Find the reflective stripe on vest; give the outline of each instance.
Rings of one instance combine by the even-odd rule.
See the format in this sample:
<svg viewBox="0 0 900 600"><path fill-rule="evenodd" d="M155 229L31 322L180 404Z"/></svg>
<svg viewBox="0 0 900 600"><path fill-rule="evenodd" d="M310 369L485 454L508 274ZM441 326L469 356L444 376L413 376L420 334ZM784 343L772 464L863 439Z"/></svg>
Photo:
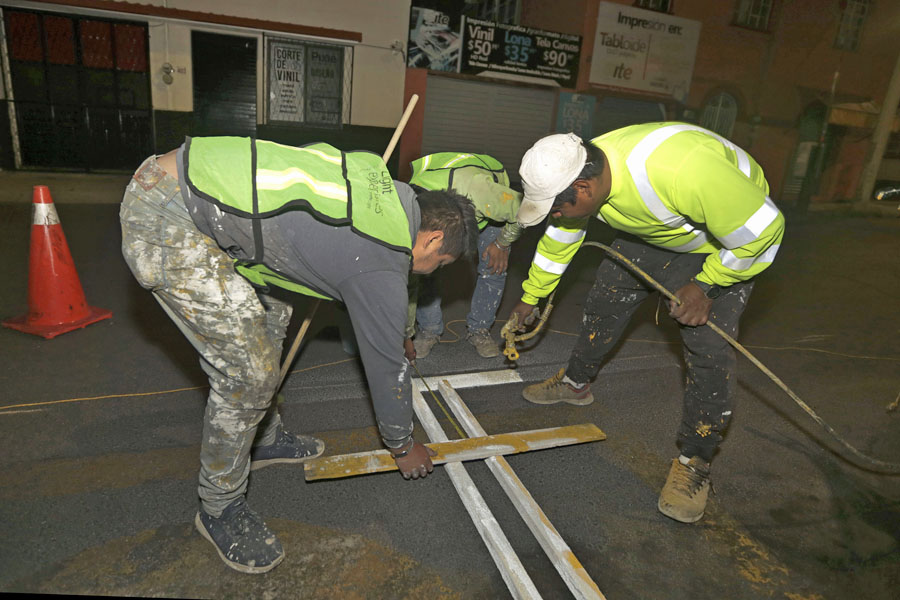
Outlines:
<svg viewBox="0 0 900 600"><path fill-rule="evenodd" d="M455 170L466 167L476 167L492 174L495 182L509 186L508 176L503 166L497 159L485 154L443 152L428 155L411 162L412 172L410 183L429 190L439 190L453 188L453 174Z"/></svg>
<svg viewBox="0 0 900 600"><path fill-rule="evenodd" d="M679 246L666 246L669 250L685 253L700 247L709 241L709 235L704 231L694 228L683 216L671 212L664 204L651 184L647 171L647 161L654 151L664 142L676 134L687 131L696 131L712 137L734 153L738 168L746 177L751 178L751 164L749 156L743 149L715 133L696 126L685 124L678 124L660 128L650 133L633 148L626 159L626 163L634 183L645 206L658 220L669 228L682 230L693 235L693 239ZM727 249L740 247L756 239L778 216L779 212L770 198L766 197L765 204L741 226L731 233L719 238L720 243ZM737 264L744 264L743 260L733 257ZM723 258L723 264L727 264Z"/></svg>
<svg viewBox="0 0 900 600"><path fill-rule="evenodd" d="M189 138L184 155L186 183L193 193L226 211L255 221L295 208L302 208L313 212L320 220L337 225L350 224L355 232L387 247L409 253L412 247L408 218L398 196L389 172L380 156L367 151L345 152L322 142L302 147L287 146L264 140L224 136ZM254 263L262 259L257 250Z"/></svg>

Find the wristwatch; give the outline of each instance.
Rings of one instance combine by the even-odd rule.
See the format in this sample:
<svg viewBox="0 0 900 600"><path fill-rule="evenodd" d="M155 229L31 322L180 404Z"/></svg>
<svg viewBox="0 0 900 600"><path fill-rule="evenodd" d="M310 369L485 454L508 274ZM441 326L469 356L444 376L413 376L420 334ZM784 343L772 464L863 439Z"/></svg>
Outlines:
<svg viewBox="0 0 900 600"><path fill-rule="evenodd" d="M708 284L704 282L698 280L692 277L691 281L700 288L708 299L714 299L718 297L722 292L722 288L715 284Z"/></svg>

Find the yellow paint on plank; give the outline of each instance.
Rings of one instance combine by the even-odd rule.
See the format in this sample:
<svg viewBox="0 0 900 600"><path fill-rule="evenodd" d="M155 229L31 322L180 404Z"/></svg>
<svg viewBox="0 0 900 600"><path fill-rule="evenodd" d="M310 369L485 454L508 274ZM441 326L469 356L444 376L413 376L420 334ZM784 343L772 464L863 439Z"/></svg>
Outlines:
<svg viewBox="0 0 900 600"><path fill-rule="evenodd" d="M435 464L483 459L492 456L523 453L532 450L604 440L607 436L593 424L576 425L485 436L427 444L428 447L439 453L431 460ZM368 452L322 457L306 462L304 466L306 480L328 479L395 470L397 465L387 449Z"/></svg>

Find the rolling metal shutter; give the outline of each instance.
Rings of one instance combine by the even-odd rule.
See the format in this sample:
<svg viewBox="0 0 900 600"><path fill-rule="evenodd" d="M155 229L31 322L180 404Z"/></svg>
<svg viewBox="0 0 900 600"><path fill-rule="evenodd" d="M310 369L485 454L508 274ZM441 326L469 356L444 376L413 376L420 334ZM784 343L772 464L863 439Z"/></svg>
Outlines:
<svg viewBox="0 0 900 600"><path fill-rule="evenodd" d="M435 76L429 76L426 95L422 149L423 155L447 151L486 153L498 159L506 168L513 182L519 183L518 168L523 154L535 141L553 131L556 91Z"/></svg>
<svg viewBox="0 0 900 600"><path fill-rule="evenodd" d="M247 37L192 31L192 54L194 109L193 135L217 135L256 136L257 114L257 39Z"/></svg>

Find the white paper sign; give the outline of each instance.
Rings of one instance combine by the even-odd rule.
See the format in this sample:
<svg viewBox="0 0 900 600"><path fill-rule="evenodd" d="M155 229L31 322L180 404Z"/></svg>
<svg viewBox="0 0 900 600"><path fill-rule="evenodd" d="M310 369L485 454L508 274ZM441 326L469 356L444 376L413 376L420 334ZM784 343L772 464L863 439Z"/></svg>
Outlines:
<svg viewBox="0 0 900 600"><path fill-rule="evenodd" d="M589 82L596 85L656 94L684 101L689 91L701 26L700 22L616 3L600 1Z"/></svg>

